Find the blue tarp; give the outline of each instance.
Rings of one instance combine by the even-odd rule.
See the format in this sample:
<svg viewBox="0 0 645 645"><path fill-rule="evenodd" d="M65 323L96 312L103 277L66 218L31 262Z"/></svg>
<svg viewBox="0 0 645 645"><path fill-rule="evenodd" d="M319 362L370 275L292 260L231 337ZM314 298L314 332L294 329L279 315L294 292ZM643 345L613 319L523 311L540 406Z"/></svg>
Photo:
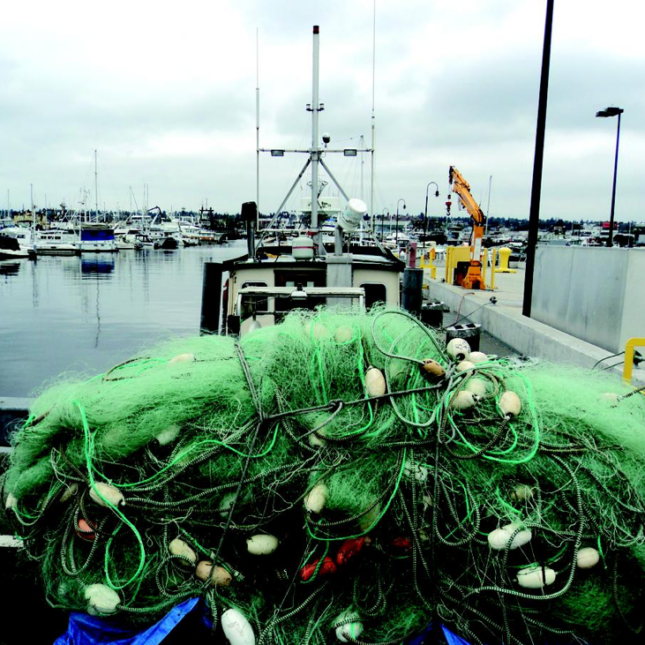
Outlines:
<svg viewBox="0 0 645 645"><path fill-rule="evenodd" d="M137 632L131 628L122 627L117 619L91 616L80 612L71 612L67 632L55 641L54 645L159 645L182 620L191 613L198 617L188 642L198 642L200 636L205 636L210 630L210 623L204 612L204 607L199 598L191 598L176 606L159 621L142 632ZM470 645L467 641L452 632L447 627L440 625L448 645ZM431 623L423 633L409 641L407 645L423 645L428 642L433 628Z"/></svg>
<svg viewBox="0 0 645 645"><path fill-rule="evenodd" d="M91 616L85 613L77 612L71 612L67 632L55 641L54 645L159 645L184 618L198 607L199 598L191 598L176 606L159 621L142 632L122 627L116 619Z"/></svg>
<svg viewBox="0 0 645 645"><path fill-rule="evenodd" d="M441 625L442 631L448 645L470 645L467 641L463 639L443 625ZM408 645L425 645L429 640L430 635L433 630L433 626L431 623L422 634L408 641Z"/></svg>

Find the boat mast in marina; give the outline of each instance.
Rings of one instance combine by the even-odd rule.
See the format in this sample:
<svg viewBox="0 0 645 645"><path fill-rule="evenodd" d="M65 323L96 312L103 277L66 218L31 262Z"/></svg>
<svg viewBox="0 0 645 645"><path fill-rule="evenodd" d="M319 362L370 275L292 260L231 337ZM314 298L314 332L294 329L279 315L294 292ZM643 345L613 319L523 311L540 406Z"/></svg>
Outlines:
<svg viewBox="0 0 645 645"><path fill-rule="evenodd" d="M358 232L368 208L361 199L350 199L325 162L326 153L340 153L353 158L371 149L329 149L330 135L320 135L319 117L324 108L319 96L319 27L313 27L312 101L306 105L311 114L311 145L307 150L259 149L259 99L256 94L256 152L270 152L271 156L283 157L285 152L307 154L306 162L267 227L262 230L257 240L253 237L258 214L257 203L249 202L242 205L242 218L247 224L248 254L221 264L207 263L204 276L204 296L202 305L202 331L218 332L221 326L225 333L244 335L266 325L273 325L294 308L310 309L319 305L342 306L352 301L361 309L379 302L392 306L399 305L400 273L406 266L380 243L365 243ZM305 223L300 222L297 230L277 227L285 205L302 179L311 165L310 197L301 210L311 218ZM327 182L320 177L320 165L348 204L344 208L333 205L339 198L319 197ZM333 227L334 240L326 240L323 236L325 228L322 216L338 215ZM229 277L222 293L221 288L223 275L228 270Z"/></svg>
<svg viewBox="0 0 645 645"><path fill-rule="evenodd" d="M95 221L98 222L99 220L98 194L98 183L97 160L97 150L94 151L95 171L94 173L95 177L95 208L96 206L95 215Z"/></svg>
<svg viewBox="0 0 645 645"><path fill-rule="evenodd" d="M322 157L322 153L341 153L345 156L355 157L358 153L372 153L373 149L332 149L327 147L331 139L328 134L322 134L323 149L320 144L321 138L319 132L319 115L325 108L319 99L319 26L315 25L313 29L312 101L306 108L312 115L311 124L312 128L311 147L307 150L286 150L258 148L258 152L269 152L273 156L284 156L284 152L308 154L308 159L282 202L276 211L268 227L270 230L274 227L285 205L307 170L311 165L311 210L310 229L316 234L315 238L317 247L322 249L319 221L320 208L319 201L320 186L319 175L319 166L321 166L335 185L344 199L349 202L349 197L337 180ZM256 100L257 122L257 140L259 146L259 95ZM259 185L255 189L259 197Z"/></svg>

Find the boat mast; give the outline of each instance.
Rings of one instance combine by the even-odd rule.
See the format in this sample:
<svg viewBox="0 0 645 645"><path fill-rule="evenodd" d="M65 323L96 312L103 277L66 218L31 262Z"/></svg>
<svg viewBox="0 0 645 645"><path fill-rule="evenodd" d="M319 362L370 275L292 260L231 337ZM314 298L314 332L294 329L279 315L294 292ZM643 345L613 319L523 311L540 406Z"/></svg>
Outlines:
<svg viewBox="0 0 645 645"><path fill-rule="evenodd" d="M30 184L31 209L32 211L32 223L33 233L35 237L36 225L36 217L34 204L33 197L33 184Z"/></svg>
<svg viewBox="0 0 645 645"><path fill-rule="evenodd" d="M97 150L95 150L95 188L95 206L96 204L95 221L98 222L99 218L98 195L98 186L97 163Z"/></svg>
<svg viewBox="0 0 645 645"><path fill-rule="evenodd" d="M256 193L257 215L256 227L259 231L260 207L260 99L259 76L259 30L256 30Z"/></svg>
<svg viewBox="0 0 645 645"><path fill-rule="evenodd" d="M313 25L313 64L312 103L310 109L312 113L312 143L310 153L310 157L312 164L311 229L318 230L318 165L320 158L319 135L319 113L322 109L319 104L319 25Z"/></svg>

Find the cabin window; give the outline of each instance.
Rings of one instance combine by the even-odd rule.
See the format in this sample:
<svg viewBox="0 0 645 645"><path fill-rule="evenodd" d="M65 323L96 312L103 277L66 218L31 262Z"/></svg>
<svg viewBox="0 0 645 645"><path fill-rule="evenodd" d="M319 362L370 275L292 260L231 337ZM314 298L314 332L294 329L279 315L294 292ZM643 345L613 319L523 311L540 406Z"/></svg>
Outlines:
<svg viewBox="0 0 645 645"><path fill-rule="evenodd" d="M366 309L369 309L377 303L386 303L387 292L385 284L379 283L363 283L358 286L363 288L365 292L365 303Z"/></svg>
<svg viewBox="0 0 645 645"><path fill-rule="evenodd" d="M255 310L257 314L268 312L268 297L262 297L258 298L244 295L246 296L242 296L241 307L241 316L242 320L252 316L254 304L255 304ZM249 287L266 287L268 286L266 282L258 281L247 281L242 284L242 288Z"/></svg>

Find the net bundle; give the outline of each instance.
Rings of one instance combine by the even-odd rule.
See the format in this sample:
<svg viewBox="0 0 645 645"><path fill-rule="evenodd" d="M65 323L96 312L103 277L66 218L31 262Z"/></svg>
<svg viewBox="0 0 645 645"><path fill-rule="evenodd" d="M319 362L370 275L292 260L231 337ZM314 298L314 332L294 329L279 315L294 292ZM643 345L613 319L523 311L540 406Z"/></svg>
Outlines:
<svg viewBox="0 0 645 645"><path fill-rule="evenodd" d="M3 481L5 504L30 555L39 560L47 599L53 606L104 615L117 614L134 624L151 623L188 597L203 596L216 632L234 643L399 643L411 641L432 621L442 623L470 642L617 642L640 630L640 603L645 581L645 406L642 396L609 376L566 367L500 359L442 343L434 332L400 310L376 309L367 314L326 310L292 312L281 324L253 332L240 340L210 336L168 342L89 380L65 381L48 389L34 403L28 420L15 435L11 465Z"/></svg>

